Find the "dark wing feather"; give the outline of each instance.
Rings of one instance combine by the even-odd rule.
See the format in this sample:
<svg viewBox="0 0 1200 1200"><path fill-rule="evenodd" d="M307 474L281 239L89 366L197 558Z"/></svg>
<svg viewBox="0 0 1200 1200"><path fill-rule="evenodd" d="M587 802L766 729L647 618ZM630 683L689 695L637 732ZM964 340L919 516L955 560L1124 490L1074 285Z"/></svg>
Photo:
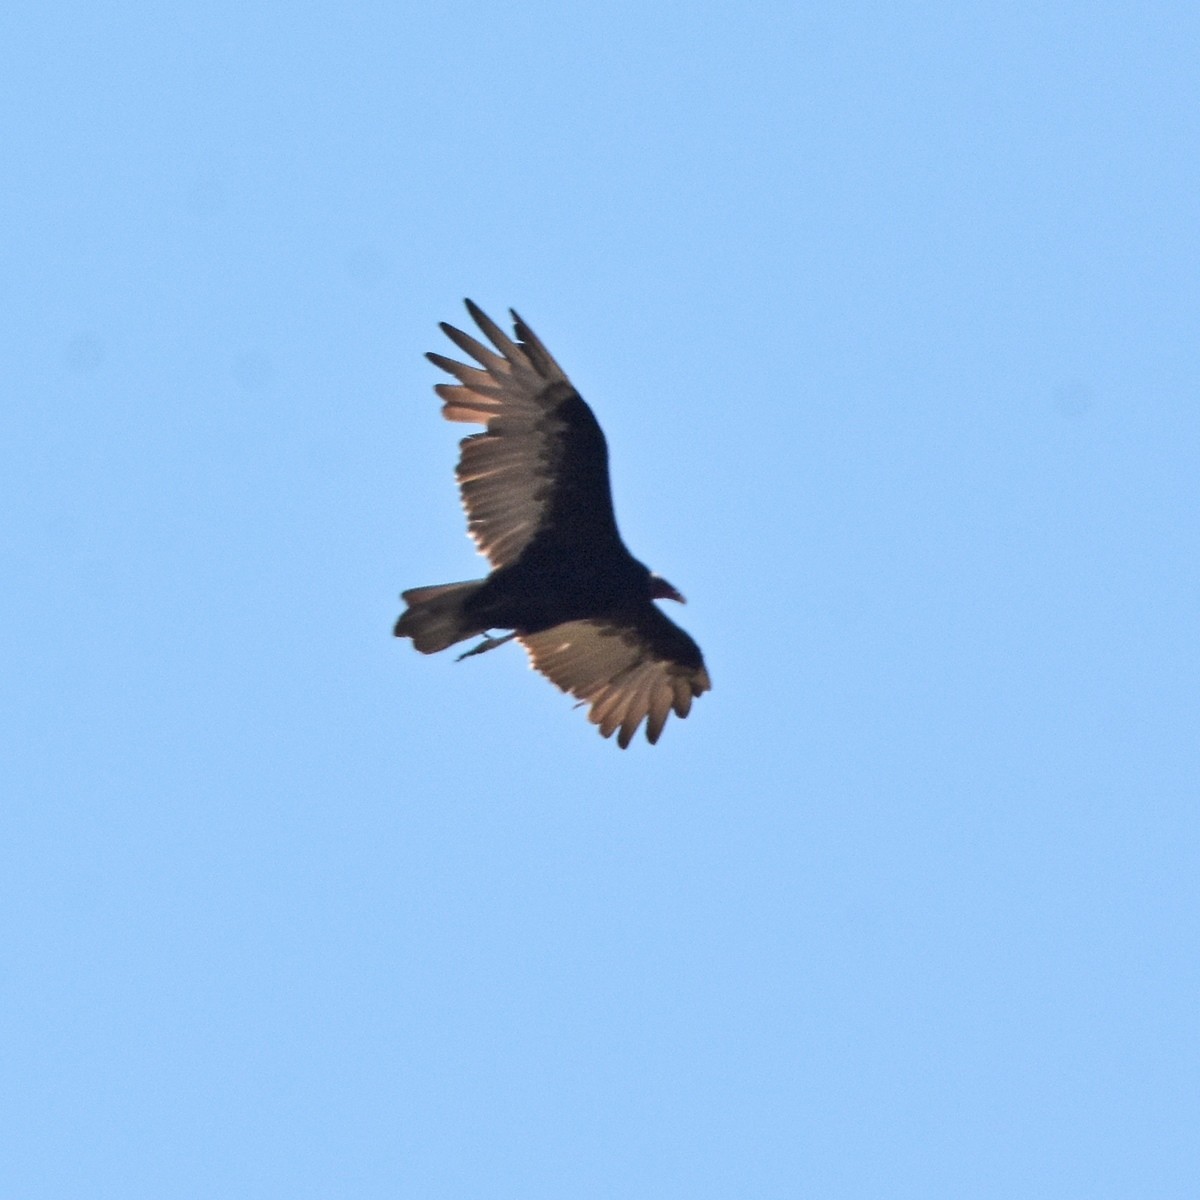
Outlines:
<svg viewBox="0 0 1200 1200"><path fill-rule="evenodd" d="M606 738L618 730L618 745L626 748L642 721L646 720L646 738L655 744L672 709L681 718L688 715L693 699L711 688L711 682L696 643L649 601L633 620L621 622L602 618L567 622L538 633L518 635L535 668L559 687L590 706L589 718Z"/></svg>
<svg viewBox="0 0 1200 1200"><path fill-rule="evenodd" d="M613 512L605 438L592 413L548 351L526 324L513 312L516 342L469 300L466 308L492 347L445 323L440 326L453 343L479 365L470 365L430 352L429 359L459 382L435 385L447 420L484 424L487 432L464 438L456 471L470 534L496 569L513 563L536 537L553 528L562 543L584 546L593 554L620 542Z"/></svg>

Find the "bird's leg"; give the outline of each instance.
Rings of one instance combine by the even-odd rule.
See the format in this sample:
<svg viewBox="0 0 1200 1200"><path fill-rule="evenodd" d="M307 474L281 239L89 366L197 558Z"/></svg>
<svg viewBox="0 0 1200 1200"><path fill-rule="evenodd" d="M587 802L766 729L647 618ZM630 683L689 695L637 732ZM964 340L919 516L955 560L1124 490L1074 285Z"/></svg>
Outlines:
<svg viewBox="0 0 1200 1200"><path fill-rule="evenodd" d="M484 653L504 644L518 635L514 632L499 638L487 636L478 644L471 649L460 654L455 661L461 661L465 658Z"/></svg>

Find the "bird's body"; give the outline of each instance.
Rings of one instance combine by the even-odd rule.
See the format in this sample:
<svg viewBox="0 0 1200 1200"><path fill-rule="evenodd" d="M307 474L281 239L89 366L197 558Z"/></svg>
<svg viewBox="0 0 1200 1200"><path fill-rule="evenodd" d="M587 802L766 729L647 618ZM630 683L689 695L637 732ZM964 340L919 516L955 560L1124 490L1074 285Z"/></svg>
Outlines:
<svg viewBox="0 0 1200 1200"><path fill-rule="evenodd" d="M484 424L487 431L464 439L457 474L471 534L495 568L486 579L405 591L408 607L395 626L396 636L410 637L418 650L429 654L492 629L507 629L525 646L535 668L591 706L590 716L606 737L619 729L618 743L624 748L644 718L648 740L656 742L669 710L685 717L693 699L711 686L699 647L652 603L657 598L683 599L677 591L629 553L618 532L612 502L605 437L592 412L534 334L514 313L515 343L469 300L466 307L496 350L443 323L442 330L480 366L469 366L432 353L428 357L460 382L437 386L447 419ZM468 654L486 651L508 639L487 639Z"/></svg>

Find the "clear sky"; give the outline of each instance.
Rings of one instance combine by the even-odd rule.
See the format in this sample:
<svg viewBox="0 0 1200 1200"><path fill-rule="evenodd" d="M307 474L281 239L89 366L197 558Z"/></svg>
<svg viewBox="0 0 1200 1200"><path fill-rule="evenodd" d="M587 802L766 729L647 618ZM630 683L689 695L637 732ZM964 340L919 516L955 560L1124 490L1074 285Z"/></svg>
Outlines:
<svg viewBox="0 0 1200 1200"><path fill-rule="evenodd" d="M15 0L0 14L0 320L2 620L0 866L0 1195L16 1198L730 1198L1193 1198L1200 1170L1200 563L1200 9L1181 3L1092 3L78 4ZM618 516L631 549L690 598L676 617L703 645L715 686L655 747L606 743L513 645L461 665L391 638L400 589L481 574L453 488L458 427L441 421L425 350L448 348L435 323L464 320L462 296L527 317L595 409L609 436Z"/></svg>

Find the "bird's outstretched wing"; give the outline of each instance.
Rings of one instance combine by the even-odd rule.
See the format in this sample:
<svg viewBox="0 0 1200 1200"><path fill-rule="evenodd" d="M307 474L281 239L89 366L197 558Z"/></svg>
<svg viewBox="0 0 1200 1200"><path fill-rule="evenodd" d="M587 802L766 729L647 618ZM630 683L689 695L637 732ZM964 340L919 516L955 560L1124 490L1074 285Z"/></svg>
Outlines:
<svg viewBox="0 0 1200 1200"><path fill-rule="evenodd" d="M517 635L529 654L532 665L560 688L590 705L589 718L606 738L619 730L617 741L625 749L642 722L646 720L646 738L655 744L671 711L686 718L694 699L712 686L696 643L648 601L629 621L597 619L567 622L538 633Z"/></svg>
<svg viewBox="0 0 1200 1200"><path fill-rule="evenodd" d="M483 424L487 431L464 439L456 472L470 532L480 550L497 569L514 562L534 539L550 532L564 545L584 547L592 554L620 541L613 510L605 439L594 415L539 339L514 312L515 342L469 299L466 308L492 347L443 322L442 331L478 365L468 365L432 352L427 357L459 382L435 385L448 420Z"/></svg>

